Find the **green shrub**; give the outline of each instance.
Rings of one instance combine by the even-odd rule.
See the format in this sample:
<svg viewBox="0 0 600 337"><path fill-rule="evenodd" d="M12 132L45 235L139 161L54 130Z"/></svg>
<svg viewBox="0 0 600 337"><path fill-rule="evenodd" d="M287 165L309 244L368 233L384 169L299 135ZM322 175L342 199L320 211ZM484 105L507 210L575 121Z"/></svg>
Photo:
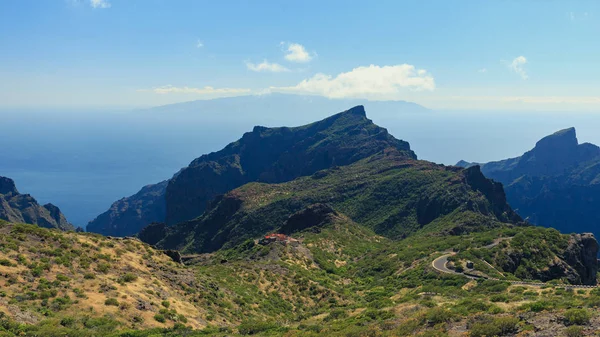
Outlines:
<svg viewBox="0 0 600 337"><path fill-rule="evenodd" d="M163 301L161 302L162 306L166 307L164 308L169 308L170 306L170 302L165 300L166 301Z"/></svg>
<svg viewBox="0 0 600 337"><path fill-rule="evenodd" d="M177 317L177 321L183 323L187 323L188 321L186 317L182 314L178 314Z"/></svg>
<svg viewBox="0 0 600 337"><path fill-rule="evenodd" d="M108 306L119 306L119 303L117 299L115 298L108 298L107 300L106 298L105 305Z"/></svg>
<svg viewBox="0 0 600 337"><path fill-rule="evenodd" d="M61 325L65 327L70 327L75 323L75 319L72 317L65 317L61 319L60 324Z"/></svg>
<svg viewBox="0 0 600 337"><path fill-rule="evenodd" d="M61 282L64 282L69 281L69 278L66 276L62 274L57 274L56 277L57 280Z"/></svg>
<svg viewBox="0 0 600 337"><path fill-rule="evenodd" d="M564 313L565 323L565 324L570 325L581 325L589 323L590 319L591 319L591 315L589 311L585 309L569 309Z"/></svg>
<svg viewBox="0 0 600 337"><path fill-rule="evenodd" d="M530 311L535 312L540 312L544 310L547 310L552 308L552 305L549 303L545 301L538 301L526 305L529 309Z"/></svg>
<svg viewBox="0 0 600 337"><path fill-rule="evenodd" d="M89 329L93 329L97 332L106 332L113 331L120 324L111 318L107 316L104 317L93 318L91 317L86 317L82 320L83 326ZM109 335L107 334L97 333L97 335Z"/></svg>
<svg viewBox="0 0 600 337"><path fill-rule="evenodd" d="M583 328L579 326L571 326L565 329L565 336L568 337L584 337Z"/></svg>
<svg viewBox="0 0 600 337"><path fill-rule="evenodd" d="M493 302L508 302L509 300L507 295L503 294L495 294L490 297L490 301Z"/></svg>
<svg viewBox="0 0 600 337"><path fill-rule="evenodd" d="M0 265L5 266L11 267L15 265L10 261L7 259L0 259Z"/></svg>
<svg viewBox="0 0 600 337"><path fill-rule="evenodd" d="M251 335L264 332L276 330L280 327L276 324L271 322L257 321L247 321L242 323L238 326L238 330L241 335Z"/></svg>
<svg viewBox="0 0 600 337"><path fill-rule="evenodd" d="M122 283L128 283L136 281L138 277L135 274L131 273L126 273L119 278L119 282Z"/></svg>
<svg viewBox="0 0 600 337"><path fill-rule="evenodd" d="M431 309L427 312L426 317L427 320L430 325L435 325L441 323L450 322L453 318L454 317L453 313L448 310L444 308L437 307Z"/></svg>
<svg viewBox="0 0 600 337"><path fill-rule="evenodd" d="M96 275L95 277L95 274L91 273L88 273L84 274L84 279L95 279Z"/></svg>
<svg viewBox="0 0 600 337"><path fill-rule="evenodd" d="M347 312L343 309L338 309L333 309L329 314L324 320L327 321L335 320L344 318L348 317L348 316Z"/></svg>
<svg viewBox="0 0 600 337"><path fill-rule="evenodd" d="M484 322L480 322L474 323L470 330L470 336L475 337L506 336L518 332L518 327L519 319L514 317L500 317Z"/></svg>
<svg viewBox="0 0 600 337"><path fill-rule="evenodd" d="M97 264L96 270L99 272L107 274L110 269L110 264L103 262L101 262Z"/></svg>
<svg viewBox="0 0 600 337"><path fill-rule="evenodd" d="M157 322L164 323L166 322L166 319L164 315L160 314L156 314L154 317L154 318Z"/></svg>
<svg viewBox="0 0 600 337"><path fill-rule="evenodd" d="M70 298L67 296L63 296L65 297L59 297L54 299L51 303L51 309L55 311L59 311L64 309L69 306L72 302Z"/></svg>

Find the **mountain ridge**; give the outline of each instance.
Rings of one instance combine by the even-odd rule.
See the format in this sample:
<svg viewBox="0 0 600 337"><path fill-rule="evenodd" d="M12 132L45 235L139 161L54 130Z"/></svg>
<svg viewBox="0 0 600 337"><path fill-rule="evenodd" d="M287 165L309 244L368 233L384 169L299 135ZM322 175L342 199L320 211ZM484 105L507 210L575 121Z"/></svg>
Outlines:
<svg viewBox="0 0 600 337"><path fill-rule="evenodd" d="M168 180L164 194L166 215L161 217L162 204L155 196L147 195L143 190L123 201L129 205L142 205L133 211L134 218L119 211L119 203L113 204L110 210L88 224L88 230L108 235L126 236L139 232L144 224L165 221L170 224L192 219L200 215L210 200L216 196L251 181L281 182L303 175L309 175L321 169L353 162L391 146L400 149L407 157L416 158L408 143L394 138L385 129L375 125L366 116L364 106L358 106L313 123L297 127L283 127L271 128L255 126L251 132L247 132L237 141L231 143L221 150L198 157ZM137 214L153 214L142 225ZM133 228L123 229L122 224L133 224ZM150 205L149 209L144 209L143 205ZM153 203L143 201L152 199ZM163 193L156 188L156 193Z"/></svg>
<svg viewBox="0 0 600 337"><path fill-rule="evenodd" d="M509 202L521 215L533 223L556 228L565 232L592 232L600 234L595 226L600 219L594 210L600 199L600 147L589 143L578 144L575 127L560 130L539 140L532 150L525 152L522 156L483 164L460 161L455 165L463 167L480 165L483 174L504 184Z"/></svg>

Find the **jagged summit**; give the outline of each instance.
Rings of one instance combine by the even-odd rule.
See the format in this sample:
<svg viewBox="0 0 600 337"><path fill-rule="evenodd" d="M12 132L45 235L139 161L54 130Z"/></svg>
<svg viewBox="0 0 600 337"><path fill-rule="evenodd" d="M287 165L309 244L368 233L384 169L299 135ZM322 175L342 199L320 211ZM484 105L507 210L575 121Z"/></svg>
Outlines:
<svg viewBox="0 0 600 337"><path fill-rule="evenodd" d="M537 150L548 149L553 151L568 150L577 147L578 141L576 135L576 131L574 127L570 127L572 128L563 129L543 138L537 142L534 150L537 149Z"/></svg>
<svg viewBox="0 0 600 337"><path fill-rule="evenodd" d="M18 189L17 191L16 186L13 180L9 178L0 176L0 194L6 195L7 194L18 194Z"/></svg>
<svg viewBox="0 0 600 337"><path fill-rule="evenodd" d="M344 112L340 113L341 114L351 114L361 116L366 118L366 113L365 109L363 105L358 105Z"/></svg>

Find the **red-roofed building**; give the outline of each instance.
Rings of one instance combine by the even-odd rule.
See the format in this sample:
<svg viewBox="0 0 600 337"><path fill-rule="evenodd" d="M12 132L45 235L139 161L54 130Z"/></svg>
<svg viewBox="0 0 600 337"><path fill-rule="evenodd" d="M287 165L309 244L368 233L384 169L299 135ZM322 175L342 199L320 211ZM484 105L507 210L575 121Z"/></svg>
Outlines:
<svg viewBox="0 0 600 337"><path fill-rule="evenodd" d="M264 236L264 238L260 239L258 243L264 245L271 244L269 243L277 242L285 244L292 242L298 242L298 240L292 238L284 234L274 233Z"/></svg>

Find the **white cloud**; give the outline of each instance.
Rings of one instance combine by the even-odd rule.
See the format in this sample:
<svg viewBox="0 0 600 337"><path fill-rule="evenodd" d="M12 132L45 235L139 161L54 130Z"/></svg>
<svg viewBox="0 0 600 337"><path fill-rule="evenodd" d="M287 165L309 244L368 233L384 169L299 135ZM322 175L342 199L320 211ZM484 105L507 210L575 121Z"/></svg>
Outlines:
<svg viewBox="0 0 600 337"><path fill-rule="evenodd" d="M204 45L202 41L201 40L197 40L196 46L197 48L201 48L205 46Z"/></svg>
<svg viewBox="0 0 600 337"><path fill-rule="evenodd" d="M311 54L307 51L303 45L295 43L287 43L281 42L281 46L288 46L285 50L286 54L285 59L291 62L304 63L310 62L316 54L316 53Z"/></svg>
<svg viewBox="0 0 600 337"><path fill-rule="evenodd" d="M487 73L487 68L482 68L477 71L480 73Z"/></svg>
<svg viewBox="0 0 600 337"><path fill-rule="evenodd" d="M528 76L526 72L523 67L527 62L527 61L526 57L522 56L518 56L509 64L509 68L514 72L518 74L522 79L527 80Z"/></svg>
<svg viewBox="0 0 600 337"><path fill-rule="evenodd" d="M434 78L424 69L416 69L414 65L404 64L389 66L380 66L374 65L357 67L350 71L333 76L320 73L291 87L270 87L272 91L286 92L304 94L314 94L332 98L349 98L390 99L399 99L403 90L412 91L435 90Z"/></svg>
<svg viewBox="0 0 600 337"><path fill-rule="evenodd" d="M94 8L100 8L104 9L106 8L110 8L111 6L110 2L107 0L90 0L90 6Z"/></svg>
<svg viewBox="0 0 600 337"><path fill-rule="evenodd" d="M143 92L153 92L157 94L170 94L174 93L189 94L211 95L220 94L237 94L250 93L251 91L250 89L240 88L215 88L210 86L206 86L201 88L187 87L177 87L170 85L159 87L151 89L140 89L136 91Z"/></svg>
<svg viewBox="0 0 600 337"><path fill-rule="evenodd" d="M286 72L290 71L289 69L279 64L275 63L270 63L266 60L265 59L262 63L256 64L250 62L246 62L247 69L257 72L267 71L268 72Z"/></svg>

